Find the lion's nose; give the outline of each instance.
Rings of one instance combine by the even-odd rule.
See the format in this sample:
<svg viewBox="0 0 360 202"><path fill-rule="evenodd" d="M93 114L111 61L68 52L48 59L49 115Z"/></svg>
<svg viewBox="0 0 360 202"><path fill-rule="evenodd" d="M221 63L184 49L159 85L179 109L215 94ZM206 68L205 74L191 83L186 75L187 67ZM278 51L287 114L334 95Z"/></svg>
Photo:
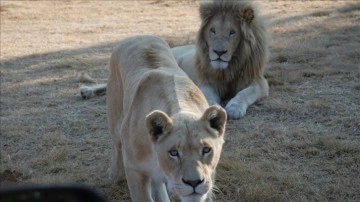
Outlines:
<svg viewBox="0 0 360 202"><path fill-rule="evenodd" d="M186 180L182 179L182 180L185 184L189 185L195 189L198 185L204 182L204 179L190 180Z"/></svg>
<svg viewBox="0 0 360 202"><path fill-rule="evenodd" d="M216 49L212 50L220 57L221 56L226 53L227 53L227 50L214 50Z"/></svg>

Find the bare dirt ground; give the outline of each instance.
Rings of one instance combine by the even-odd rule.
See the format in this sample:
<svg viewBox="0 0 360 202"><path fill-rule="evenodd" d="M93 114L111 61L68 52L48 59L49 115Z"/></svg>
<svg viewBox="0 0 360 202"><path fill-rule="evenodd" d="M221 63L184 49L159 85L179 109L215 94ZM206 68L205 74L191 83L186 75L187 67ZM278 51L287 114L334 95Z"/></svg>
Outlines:
<svg viewBox="0 0 360 202"><path fill-rule="evenodd" d="M126 182L113 183L108 179L106 171L109 163L111 144L107 129L105 96L84 100L77 95L80 84L77 80L77 75L85 70L100 83L106 80L109 56L116 45L123 38L137 34L155 34L164 38L173 46L194 42L199 23L197 1L89 1L1 1L0 13L1 21L1 65L0 80L1 85L0 184L3 188L10 184L79 182L94 185L112 201L130 201ZM218 169L216 184L218 188L216 195L217 201L360 201L360 66L360 3L356 1L275 1L265 0L257 2L269 22L269 29L273 36L270 59L266 76L270 84L270 96L250 107L246 116L240 120L228 122L225 147Z"/></svg>

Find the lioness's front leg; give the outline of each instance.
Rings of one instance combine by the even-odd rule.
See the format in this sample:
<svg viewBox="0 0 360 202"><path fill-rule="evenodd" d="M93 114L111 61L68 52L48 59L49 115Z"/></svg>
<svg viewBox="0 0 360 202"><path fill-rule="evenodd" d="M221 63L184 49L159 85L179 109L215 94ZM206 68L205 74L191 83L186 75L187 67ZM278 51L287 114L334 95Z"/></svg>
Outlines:
<svg viewBox="0 0 360 202"><path fill-rule="evenodd" d="M267 80L264 78L262 78L258 81L256 81L246 88L238 92L235 97L232 98L227 104L225 108L229 119L238 119L244 116L246 113L247 108L252 104L259 99L263 97L268 96L268 92L269 92Z"/></svg>
<svg viewBox="0 0 360 202"><path fill-rule="evenodd" d="M125 179L125 174L123 160L122 153L121 142L119 145L113 144L113 153L109 169L108 170L109 178L115 181L121 180Z"/></svg>
<svg viewBox="0 0 360 202"><path fill-rule="evenodd" d="M151 185L152 197L155 202L170 202L166 187L165 183L161 182L157 182L153 180L152 179Z"/></svg>
<svg viewBox="0 0 360 202"><path fill-rule="evenodd" d="M151 187L150 178L146 175L140 173L136 171L131 168L126 168L126 174L127 182L131 197L132 201L137 202L153 202L153 200L151 194Z"/></svg>

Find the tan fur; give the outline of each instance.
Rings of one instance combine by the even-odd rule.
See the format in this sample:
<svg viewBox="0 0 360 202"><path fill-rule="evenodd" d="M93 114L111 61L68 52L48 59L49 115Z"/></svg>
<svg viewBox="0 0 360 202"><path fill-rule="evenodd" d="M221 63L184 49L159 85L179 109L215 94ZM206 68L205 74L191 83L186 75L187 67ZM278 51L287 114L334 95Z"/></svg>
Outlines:
<svg viewBox="0 0 360 202"><path fill-rule="evenodd" d="M197 42L195 46L185 46L173 48L173 52L179 65L203 91L210 104L223 104L228 113L228 117L232 119L238 119L245 115L247 107L260 98L268 95L268 86L267 82L263 76L268 53L268 35L263 19L259 16L257 11L252 3L247 1L237 1L215 0L212 2L205 2L200 4L200 14L202 22L197 37Z"/></svg>
<svg viewBox="0 0 360 202"><path fill-rule="evenodd" d="M137 201L169 201L167 190L179 196L182 201L211 201L215 170L219 160L224 140L223 139L226 121L226 113L221 107L208 105L204 96L198 88L178 66L167 43L161 39L153 36L139 36L125 39L111 56L110 67L110 74L107 86L107 102L109 129L113 142L113 157L109 172L111 178L116 179L126 176L132 200ZM210 148L210 152L205 152Z"/></svg>

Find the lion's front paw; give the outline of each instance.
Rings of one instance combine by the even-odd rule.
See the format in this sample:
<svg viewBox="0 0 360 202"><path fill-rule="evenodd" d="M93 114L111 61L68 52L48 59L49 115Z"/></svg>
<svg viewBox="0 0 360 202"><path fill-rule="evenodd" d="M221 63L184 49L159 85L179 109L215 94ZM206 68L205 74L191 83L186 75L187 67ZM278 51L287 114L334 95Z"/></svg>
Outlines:
<svg viewBox="0 0 360 202"><path fill-rule="evenodd" d="M80 90L80 94L83 99L87 99L93 97L94 95L93 89L91 87L85 86L83 87L81 87Z"/></svg>
<svg viewBox="0 0 360 202"><path fill-rule="evenodd" d="M226 109L228 119L232 119L234 120L242 118L246 113L246 107L241 104L228 103L225 108L225 111Z"/></svg>

